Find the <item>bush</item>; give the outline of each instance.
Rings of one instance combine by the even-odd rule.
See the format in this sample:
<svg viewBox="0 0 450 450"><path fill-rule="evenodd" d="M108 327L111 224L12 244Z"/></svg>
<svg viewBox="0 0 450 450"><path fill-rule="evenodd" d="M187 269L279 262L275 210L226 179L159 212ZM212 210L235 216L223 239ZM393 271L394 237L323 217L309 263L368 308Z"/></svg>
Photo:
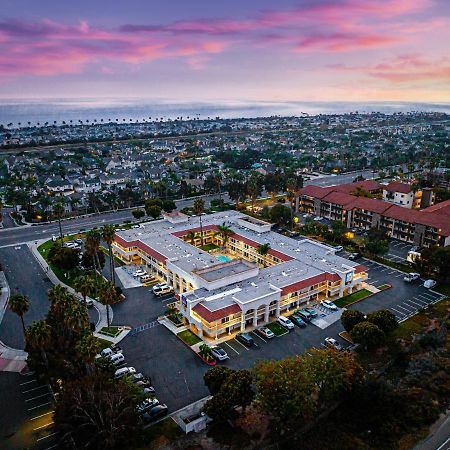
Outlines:
<svg viewBox="0 0 450 450"><path fill-rule="evenodd" d="M398 323L393 313L387 310L379 310L372 313L368 314L367 319L370 322L374 324L384 332L389 333L398 327Z"/></svg>
<svg viewBox="0 0 450 450"><path fill-rule="evenodd" d="M358 324L365 321L365 317L364 314L357 310L345 310L342 314L341 318L341 322L344 328L347 332L351 332L354 327Z"/></svg>
<svg viewBox="0 0 450 450"><path fill-rule="evenodd" d="M374 349L380 347L384 343L385 339L385 335L383 331L376 325L370 322L365 321L355 325L350 334L354 342L361 344L365 349Z"/></svg>
<svg viewBox="0 0 450 450"><path fill-rule="evenodd" d="M132 212L133 217L139 220L140 219L145 216L145 211L141 209L134 209Z"/></svg>
<svg viewBox="0 0 450 450"><path fill-rule="evenodd" d="M79 250L65 247L62 247L58 244L52 246L49 252L48 257L49 262L58 268L62 270L66 270L68 271L73 269L78 266L79 260Z"/></svg>

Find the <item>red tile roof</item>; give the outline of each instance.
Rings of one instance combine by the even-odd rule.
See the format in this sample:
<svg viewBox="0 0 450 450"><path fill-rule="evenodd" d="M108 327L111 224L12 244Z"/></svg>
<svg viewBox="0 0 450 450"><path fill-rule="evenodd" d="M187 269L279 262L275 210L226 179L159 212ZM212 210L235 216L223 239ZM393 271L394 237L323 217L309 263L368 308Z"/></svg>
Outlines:
<svg viewBox="0 0 450 450"><path fill-rule="evenodd" d="M193 311L196 313L206 321L210 323L221 319L227 317L232 314L235 314L241 311L241 310L238 304L234 304L214 311L211 311L204 305L200 303L193 307Z"/></svg>
<svg viewBox="0 0 450 450"><path fill-rule="evenodd" d="M352 195L346 193L334 191L325 196L325 197L321 200L326 202L333 203L343 206L348 206L346 207L351 208L354 202L356 197Z"/></svg>
<svg viewBox="0 0 450 450"><path fill-rule="evenodd" d="M114 240L121 246L125 248L136 247L140 248L140 249L157 260L164 263L166 262L167 258L145 244L138 240L131 241L127 241L116 234Z"/></svg>
<svg viewBox="0 0 450 450"><path fill-rule="evenodd" d="M392 204L381 200L368 198L364 197L356 197L352 207L362 209L380 214L383 213L390 208Z"/></svg>
<svg viewBox="0 0 450 450"><path fill-rule="evenodd" d="M412 188L410 184L403 183L394 181L391 181L388 185L384 186L383 189L389 192L397 192L406 194L412 191Z"/></svg>
<svg viewBox="0 0 450 450"><path fill-rule="evenodd" d="M351 193L357 189L358 187L363 189L369 192L372 192L381 190L382 186L381 184L374 180L364 180L356 182L339 185L334 186L335 190L346 193Z"/></svg>
<svg viewBox="0 0 450 450"><path fill-rule="evenodd" d="M333 191L333 190L334 189L329 187L325 188L317 186L309 185L299 190L299 193L302 195L313 197L321 199L329 193Z"/></svg>

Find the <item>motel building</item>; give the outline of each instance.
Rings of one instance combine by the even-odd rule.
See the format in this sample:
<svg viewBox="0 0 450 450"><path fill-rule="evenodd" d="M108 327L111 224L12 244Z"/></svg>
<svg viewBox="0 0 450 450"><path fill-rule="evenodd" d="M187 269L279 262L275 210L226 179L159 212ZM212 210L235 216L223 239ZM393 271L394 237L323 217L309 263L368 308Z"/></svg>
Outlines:
<svg viewBox="0 0 450 450"><path fill-rule="evenodd" d="M155 275L174 288L176 301L174 305L182 315L184 323L197 335L212 343L231 338L237 333L248 331L274 320L281 315L288 315L300 306L313 304L325 298L333 300L358 290L367 279L367 268L337 255L333 248L308 239L296 240L271 231L271 224L235 211L226 211L202 216L203 246L201 241L199 217L190 217L178 212L164 215L164 219L143 225L139 228L118 232L113 243L113 253L127 264L138 264L144 266L149 274Z"/></svg>

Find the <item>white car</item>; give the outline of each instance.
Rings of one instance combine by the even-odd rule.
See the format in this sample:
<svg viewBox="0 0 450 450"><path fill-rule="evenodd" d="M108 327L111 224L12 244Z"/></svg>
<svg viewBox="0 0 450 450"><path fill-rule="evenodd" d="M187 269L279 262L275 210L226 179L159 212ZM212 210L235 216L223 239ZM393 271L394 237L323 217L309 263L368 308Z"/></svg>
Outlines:
<svg viewBox="0 0 450 450"><path fill-rule="evenodd" d="M132 227L132 229L136 229L140 228L140 225L132 225L131 229Z"/></svg>
<svg viewBox="0 0 450 450"><path fill-rule="evenodd" d="M322 306L326 308L331 310L336 311L338 308L334 303L328 300L322 300L320 303Z"/></svg>
<svg viewBox="0 0 450 450"><path fill-rule="evenodd" d="M111 355L109 358L114 365L119 365L125 361L125 359L123 353L118 353Z"/></svg>
<svg viewBox="0 0 450 450"><path fill-rule="evenodd" d="M418 273L409 273L402 279L407 282L411 282L416 280L420 278L420 274Z"/></svg>
<svg viewBox="0 0 450 450"><path fill-rule="evenodd" d="M328 337L326 338L325 339L325 345L331 347L335 348L336 350L340 351L342 350L342 346L333 338Z"/></svg>
<svg viewBox="0 0 450 450"><path fill-rule="evenodd" d="M119 347L119 349L113 349L110 347L106 347L108 348L104 348L97 356L98 357L110 357L116 354L122 353L122 351Z"/></svg>
<svg viewBox="0 0 450 450"><path fill-rule="evenodd" d="M283 316L279 316L277 320L279 324L280 324L289 330L294 328L294 325L291 320Z"/></svg>
<svg viewBox="0 0 450 450"><path fill-rule="evenodd" d="M218 346L211 346L211 352L216 359L220 361L222 361L228 359L229 359L229 357L225 350Z"/></svg>
<svg viewBox="0 0 450 450"><path fill-rule="evenodd" d="M133 367L125 367L117 370L116 370L114 375L116 379L118 379L122 378L126 375L130 375L136 373L136 369Z"/></svg>
<svg viewBox="0 0 450 450"><path fill-rule="evenodd" d="M436 286L436 281L431 279L429 279L425 281L423 286L428 289L430 289Z"/></svg>
<svg viewBox="0 0 450 450"><path fill-rule="evenodd" d="M322 218L320 217L315 217L313 220L317 222L322 220Z"/></svg>
<svg viewBox="0 0 450 450"><path fill-rule="evenodd" d="M259 332L265 337L269 339L273 338L276 335L267 327L263 327L259 329ZM288 320L290 321L289 318Z"/></svg>
<svg viewBox="0 0 450 450"><path fill-rule="evenodd" d="M158 296L164 295L169 293L174 289L168 285L164 283L165 284L159 284L155 285L152 289L154 294Z"/></svg>
<svg viewBox="0 0 450 450"><path fill-rule="evenodd" d="M146 275L147 273L146 271L142 269L139 269L133 273L133 276L137 278L138 277L140 277Z"/></svg>
<svg viewBox="0 0 450 450"><path fill-rule="evenodd" d="M337 246L334 248L335 252L339 252L343 251L343 246L339 246L341 245Z"/></svg>

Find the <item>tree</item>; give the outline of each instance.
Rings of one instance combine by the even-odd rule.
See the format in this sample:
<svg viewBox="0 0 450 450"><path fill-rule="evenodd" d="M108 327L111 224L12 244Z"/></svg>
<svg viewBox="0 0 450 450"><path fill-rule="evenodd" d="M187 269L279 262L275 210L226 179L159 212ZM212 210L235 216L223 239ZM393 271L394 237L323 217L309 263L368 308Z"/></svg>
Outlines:
<svg viewBox="0 0 450 450"><path fill-rule="evenodd" d="M99 341L96 337L91 334L84 334L78 342L75 348L81 359L85 362L86 368L86 372L89 374L93 374L95 369L95 358L100 350L100 346Z"/></svg>
<svg viewBox="0 0 450 450"><path fill-rule="evenodd" d="M61 247L63 244L63 235L62 228L61 219L63 215L65 210L63 204L60 202L58 202L54 205L53 210L53 211L58 221L60 234L61 243Z"/></svg>
<svg viewBox="0 0 450 450"><path fill-rule="evenodd" d="M389 239L384 231L375 228L371 228L368 232L368 236L365 240L365 247L368 252L375 255L378 255L387 253L389 249Z"/></svg>
<svg viewBox="0 0 450 450"><path fill-rule="evenodd" d="M346 228L345 224L341 221L337 220L333 220L331 224L332 234L333 238L333 242L341 242L342 240L343 233L345 232Z"/></svg>
<svg viewBox="0 0 450 450"><path fill-rule="evenodd" d="M378 310L367 315L367 320L375 325L385 333L389 333L398 327L398 323L394 314L388 310Z"/></svg>
<svg viewBox="0 0 450 450"><path fill-rule="evenodd" d="M25 326L23 317L25 313L29 310L30 303L29 299L25 296L20 294L15 294L10 297L9 302L9 309L20 317L23 329L24 335L26 334Z"/></svg>
<svg viewBox="0 0 450 450"><path fill-rule="evenodd" d="M60 393L60 397L56 405L54 415L55 431L60 434L63 446L90 449L96 449L100 448L108 450L128 447L133 444L140 430L140 423L137 415L136 406L138 399L133 388L123 381L116 382L108 375L97 374L84 377L65 383Z"/></svg>
<svg viewBox="0 0 450 450"><path fill-rule="evenodd" d="M26 336L26 343L27 347L35 350L40 352L45 365L48 369L48 359L47 354L45 349L51 341L51 328L44 319L40 321L33 321L31 325L27 328L25 336Z"/></svg>
<svg viewBox="0 0 450 450"><path fill-rule="evenodd" d="M74 280L74 286L75 290L81 294L83 298L85 305L86 303L86 299L88 295L92 293L95 288L95 283L94 278L88 275L81 275Z"/></svg>
<svg viewBox="0 0 450 450"><path fill-rule="evenodd" d="M270 250L270 243L264 243L266 244L261 244L257 249L257 253L263 257L263 266L266 267L266 257Z"/></svg>
<svg viewBox="0 0 450 450"><path fill-rule="evenodd" d="M102 304L106 306L107 316L107 325L109 329L110 323L109 306L114 304L120 301L120 297L118 294L117 289L112 282L107 281L100 289L99 295L99 299Z"/></svg>
<svg viewBox="0 0 450 450"><path fill-rule="evenodd" d="M365 321L358 324L354 326L351 332L351 336L354 342L361 344L366 350L374 349L380 347L384 343L385 339L385 335L383 331L376 325L370 322Z"/></svg>
<svg viewBox="0 0 450 450"><path fill-rule="evenodd" d="M253 213L256 200L262 193L263 183L263 179L262 175L257 172L253 172L248 180L246 184L246 188L245 190L251 200L252 208Z"/></svg>
<svg viewBox="0 0 450 450"><path fill-rule="evenodd" d="M137 209L132 210L132 214L134 218L138 220L145 216L145 211L139 208Z"/></svg>
<svg viewBox="0 0 450 450"><path fill-rule="evenodd" d="M347 332L351 332L354 327L358 324L365 321L365 317L363 313L357 310L346 310L342 313L341 318L341 322L344 328Z"/></svg>
<svg viewBox="0 0 450 450"><path fill-rule="evenodd" d="M290 225L293 218L293 213L291 208L279 203L278 203L272 207L269 212L269 217L271 221L280 225Z"/></svg>
<svg viewBox="0 0 450 450"><path fill-rule="evenodd" d="M106 224L101 228L101 234L103 239L106 243L108 248L109 260L111 279L112 283L115 284L115 273L114 269L115 269L114 257L112 249L112 244L114 241L116 231L114 225Z"/></svg>
<svg viewBox="0 0 450 450"><path fill-rule="evenodd" d="M176 209L176 205L174 201L172 200L164 200L162 203L162 208L165 212L169 213Z"/></svg>
<svg viewBox="0 0 450 450"><path fill-rule="evenodd" d="M94 270L100 270L101 267L99 258L100 248L101 234L96 230L94 229L87 232L86 235L85 246L85 250L84 255L92 259L92 266Z"/></svg>
<svg viewBox="0 0 450 450"><path fill-rule="evenodd" d="M239 205L239 201L245 196L245 191L246 187L245 184L237 181L234 182L229 184L227 187L229 197L235 202L236 206L236 209Z"/></svg>
<svg viewBox="0 0 450 450"><path fill-rule="evenodd" d="M203 235L202 216L204 212L204 200L201 198L199 198L194 201L193 209L194 213L195 214L199 216L200 231L201 247L203 247L204 243Z"/></svg>
<svg viewBox="0 0 450 450"><path fill-rule="evenodd" d="M199 354L205 361L210 362L214 360L214 358L212 354L211 349L207 344L204 343L200 345L199 350Z"/></svg>
<svg viewBox="0 0 450 450"><path fill-rule="evenodd" d="M69 271L73 269L78 266L79 262L79 250L74 248L62 247L58 245L53 245L49 251L48 256L49 262L53 264L57 267L62 270Z"/></svg>
<svg viewBox="0 0 450 450"><path fill-rule="evenodd" d="M160 207L157 205L152 205L147 208L146 209L147 214L154 218L152 219L157 219L161 214L161 207Z"/></svg>
<svg viewBox="0 0 450 450"><path fill-rule="evenodd" d="M222 225L218 225L217 227L218 229L218 233L216 233L220 236L222 243L222 247L226 247L226 245L229 239L234 233L232 229L224 223Z"/></svg>
<svg viewBox="0 0 450 450"><path fill-rule="evenodd" d="M215 395L219 392L221 388L224 383L234 371L234 370L224 366L217 365L217 366L210 368L204 375L204 381L211 395Z"/></svg>

